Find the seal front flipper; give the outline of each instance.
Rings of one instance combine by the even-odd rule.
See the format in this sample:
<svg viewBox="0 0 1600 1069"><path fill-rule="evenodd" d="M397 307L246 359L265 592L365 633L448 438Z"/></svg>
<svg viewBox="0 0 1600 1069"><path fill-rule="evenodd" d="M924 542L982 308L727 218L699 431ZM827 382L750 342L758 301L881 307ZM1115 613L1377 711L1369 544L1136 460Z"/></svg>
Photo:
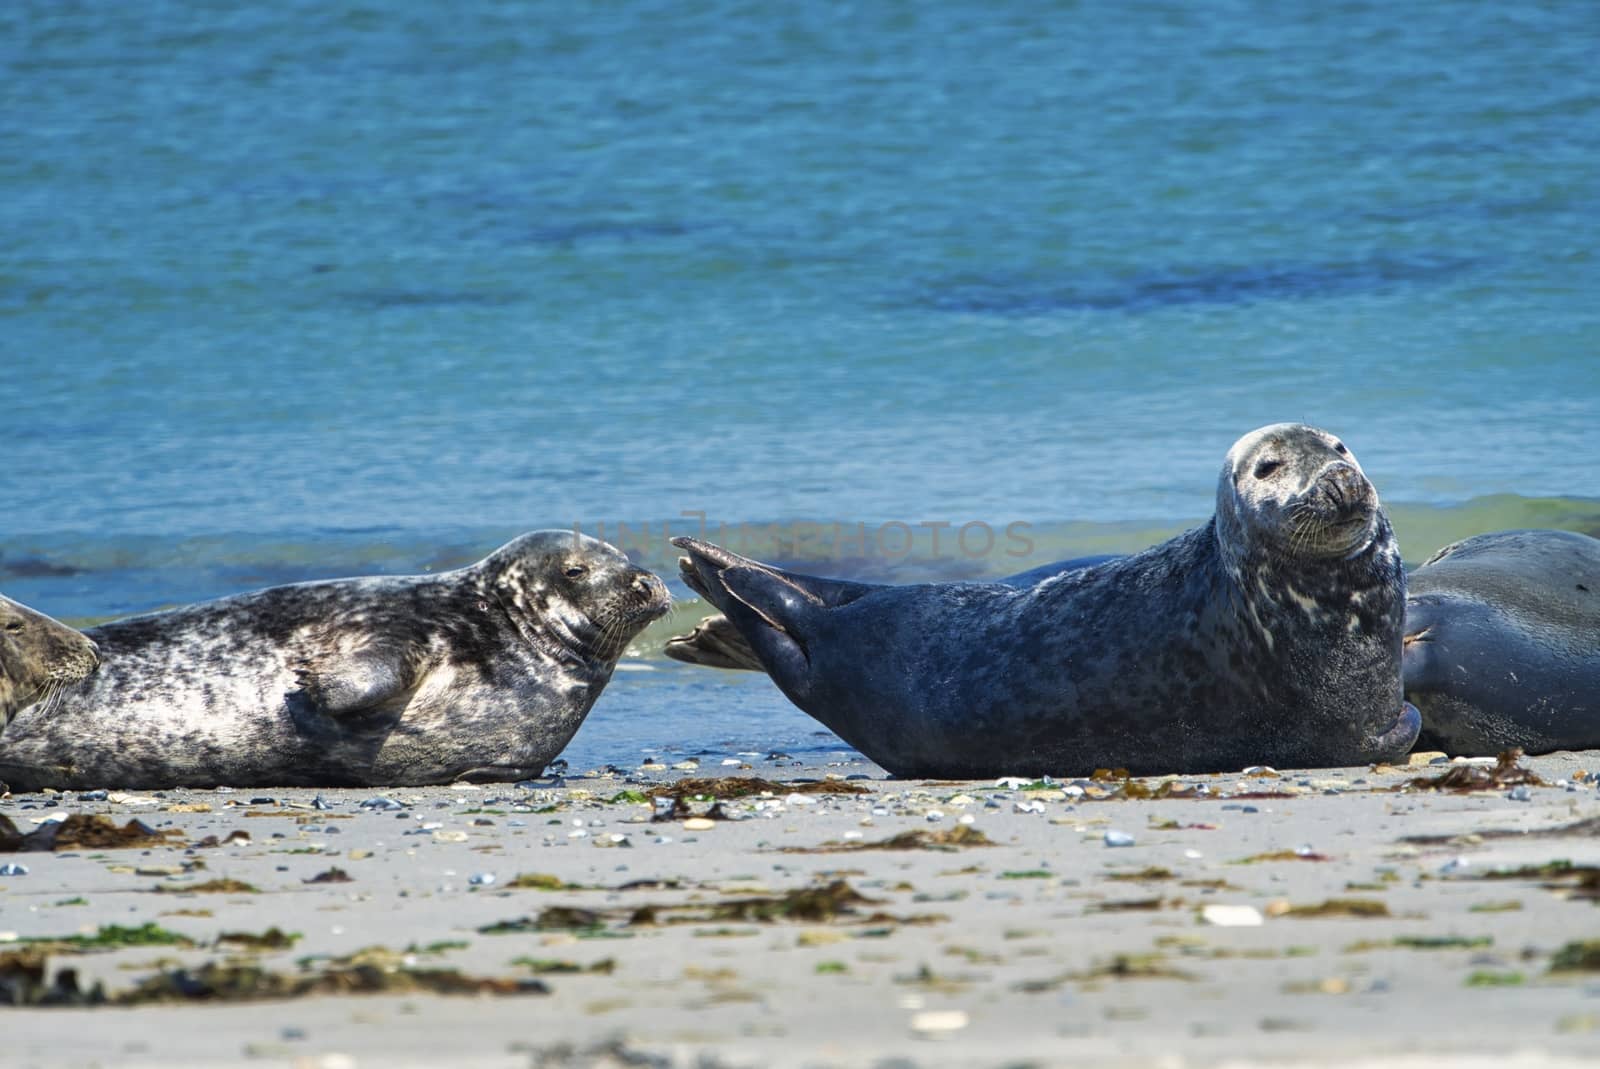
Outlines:
<svg viewBox="0 0 1600 1069"><path fill-rule="evenodd" d="M299 694L312 708L332 716L360 716L403 706L416 687L416 661L403 651L387 647L374 647L353 655L325 658L309 657L296 664L294 670L300 686Z"/></svg>
<svg viewBox="0 0 1600 1069"><path fill-rule="evenodd" d="M763 671L762 665L739 631L726 616L719 614L704 617L689 633L668 638L663 653L674 659L703 666L729 669Z"/></svg>

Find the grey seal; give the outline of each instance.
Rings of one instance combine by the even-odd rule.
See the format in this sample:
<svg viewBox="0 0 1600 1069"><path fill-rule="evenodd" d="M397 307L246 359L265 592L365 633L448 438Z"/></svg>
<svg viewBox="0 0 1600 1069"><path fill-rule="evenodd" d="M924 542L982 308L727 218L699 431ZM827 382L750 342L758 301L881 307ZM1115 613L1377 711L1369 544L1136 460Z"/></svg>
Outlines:
<svg viewBox="0 0 1600 1069"><path fill-rule="evenodd" d="M1138 773L1217 771L1261 763L1288 766L1342 765L1399 758L1415 741L1421 718L1403 699L1399 674L1406 576L1392 531L1372 485L1347 447L1328 432L1298 424L1277 424L1248 433L1230 448L1218 480L1215 515L1206 524L1135 555L1055 574L1029 585L962 583L886 586L845 582L781 571L696 539L680 537L682 578L726 616L789 699L889 771L900 776L986 777L1001 774L1077 774L1117 765Z"/></svg>
<svg viewBox="0 0 1600 1069"><path fill-rule="evenodd" d="M632 637L670 607L665 584L606 543L565 530L524 534L470 567L431 575L352 578L282 586L106 624L88 631L103 659L97 672L64 689L48 709L36 703L19 711L0 738L0 777L17 789L96 787L418 785L466 779L512 779L539 774L580 727Z"/></svg>
<svg viewBox="0 0 1600 1069"><path fill-rule="evenodd" d="M1420 709L1424 724L1421 745L1457 754L1490 755L1514 746L1531 753L1600 747L1600 540L1574 532L1551 530L1513 530L1481 535L1447 545L1413 571L1409 578L1403 668L1406 697Z"/></svg>
<svg viewBox="0 0 1600 1069"><path fill-rule="evenodd" d="M13 715L24 708L40 708L43 715L48 715L64 688L85 678L99 666L99 653L95 642L82 633L46 615L0 595L0 730L9 723Z"/></svg>

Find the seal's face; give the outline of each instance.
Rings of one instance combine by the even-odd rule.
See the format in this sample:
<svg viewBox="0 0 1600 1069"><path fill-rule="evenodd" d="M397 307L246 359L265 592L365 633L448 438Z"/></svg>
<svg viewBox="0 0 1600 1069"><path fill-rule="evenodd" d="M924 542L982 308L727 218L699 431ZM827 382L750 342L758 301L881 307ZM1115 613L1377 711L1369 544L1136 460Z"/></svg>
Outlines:
<svg viewBox="0 0 1600 1069"><path fill-rule="evenodd" d="M1218 494L1218 511L1254 539L1265 542L1292 558L1345 558L1361 553L1378 534L1379 499L1352 452L1337 437L1314 427L1298 424L1276 424L1248 433L1230 449L1223 467Z"/></svg>
<svg viewBox="0 0 1600 1069"><path fill-rule="evenodd" d="M99 666L98 652L94 643L80 632L0 595L0 728L20 709L55 697L62 688L86 677Z"/></svg>
<svg viewBox="0 0 1600 1069"><path fill-rule="evenodd" d="M509 610L531 627L544 627L562 646L590 660L615 661L630 641L651 621L667 613L672 601L665 585L657 576L632 564L620 551L605 542L570 531L542 531L519 537L490 557L494 593Z"/></svg>

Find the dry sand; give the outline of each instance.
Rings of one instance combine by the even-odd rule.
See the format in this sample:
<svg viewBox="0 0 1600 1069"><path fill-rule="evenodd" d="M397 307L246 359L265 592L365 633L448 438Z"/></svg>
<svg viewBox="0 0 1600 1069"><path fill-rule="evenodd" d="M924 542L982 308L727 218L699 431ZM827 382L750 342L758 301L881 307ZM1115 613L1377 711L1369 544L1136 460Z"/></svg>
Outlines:
<svg viewBox="0 0 1600 1069"><path fill-rule="evenodd" d="M24 995L19 962L43 948L59 989L101 989L115 1002L164 975L168 991L310 988L310 995L238 1001L0 1008L0 1066L930 1066L1565 1065L1586 1062L1600 1026L1600 941L1600 913L1600 832L1579 822L1600 818L1592 752L1523 760L1549 784L1461 794L1399 787L1450 766L1180 777L1199 797L1133 798L1121 783L898 782L852 754L806 762L710 754L694 770L665 766L474 789L172 791L108 797L25 795L0 801L0 812L26 834L65 814L99 814L180 834L160 845L0 854L28 872L0 877L1 992ZM721 801L717 820L660 819L640 794L687 775L781 780L777 793ZM144 938L187 937L194 945L97 946L145 924ZM434 994L413 984L482 982L507 994ZM292 946L251 950L222 934L291 934ZM905 835L952 838L913 849L857 849ZM793 794L805 780L865 788L860 795ZM326 994L327 988L376 987L383 993ZM92 945L27 943L80 935ZM309 882L337 868L347 882Z"/></svg>

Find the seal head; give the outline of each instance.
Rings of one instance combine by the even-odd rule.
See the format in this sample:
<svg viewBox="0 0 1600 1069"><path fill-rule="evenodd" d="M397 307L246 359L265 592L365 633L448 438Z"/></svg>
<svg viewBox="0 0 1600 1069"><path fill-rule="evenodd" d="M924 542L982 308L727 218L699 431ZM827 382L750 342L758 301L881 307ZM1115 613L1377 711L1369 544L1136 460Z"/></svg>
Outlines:
<svg viewBox="0 0 1600 1069"><path fill-rule="evenodd" d="M99 666L99 654L95 643L83 634L47 616L0 595L0 730L9 722L15 713L29 706L48 706L56 700L64 688L85 678Z"/></svg>

